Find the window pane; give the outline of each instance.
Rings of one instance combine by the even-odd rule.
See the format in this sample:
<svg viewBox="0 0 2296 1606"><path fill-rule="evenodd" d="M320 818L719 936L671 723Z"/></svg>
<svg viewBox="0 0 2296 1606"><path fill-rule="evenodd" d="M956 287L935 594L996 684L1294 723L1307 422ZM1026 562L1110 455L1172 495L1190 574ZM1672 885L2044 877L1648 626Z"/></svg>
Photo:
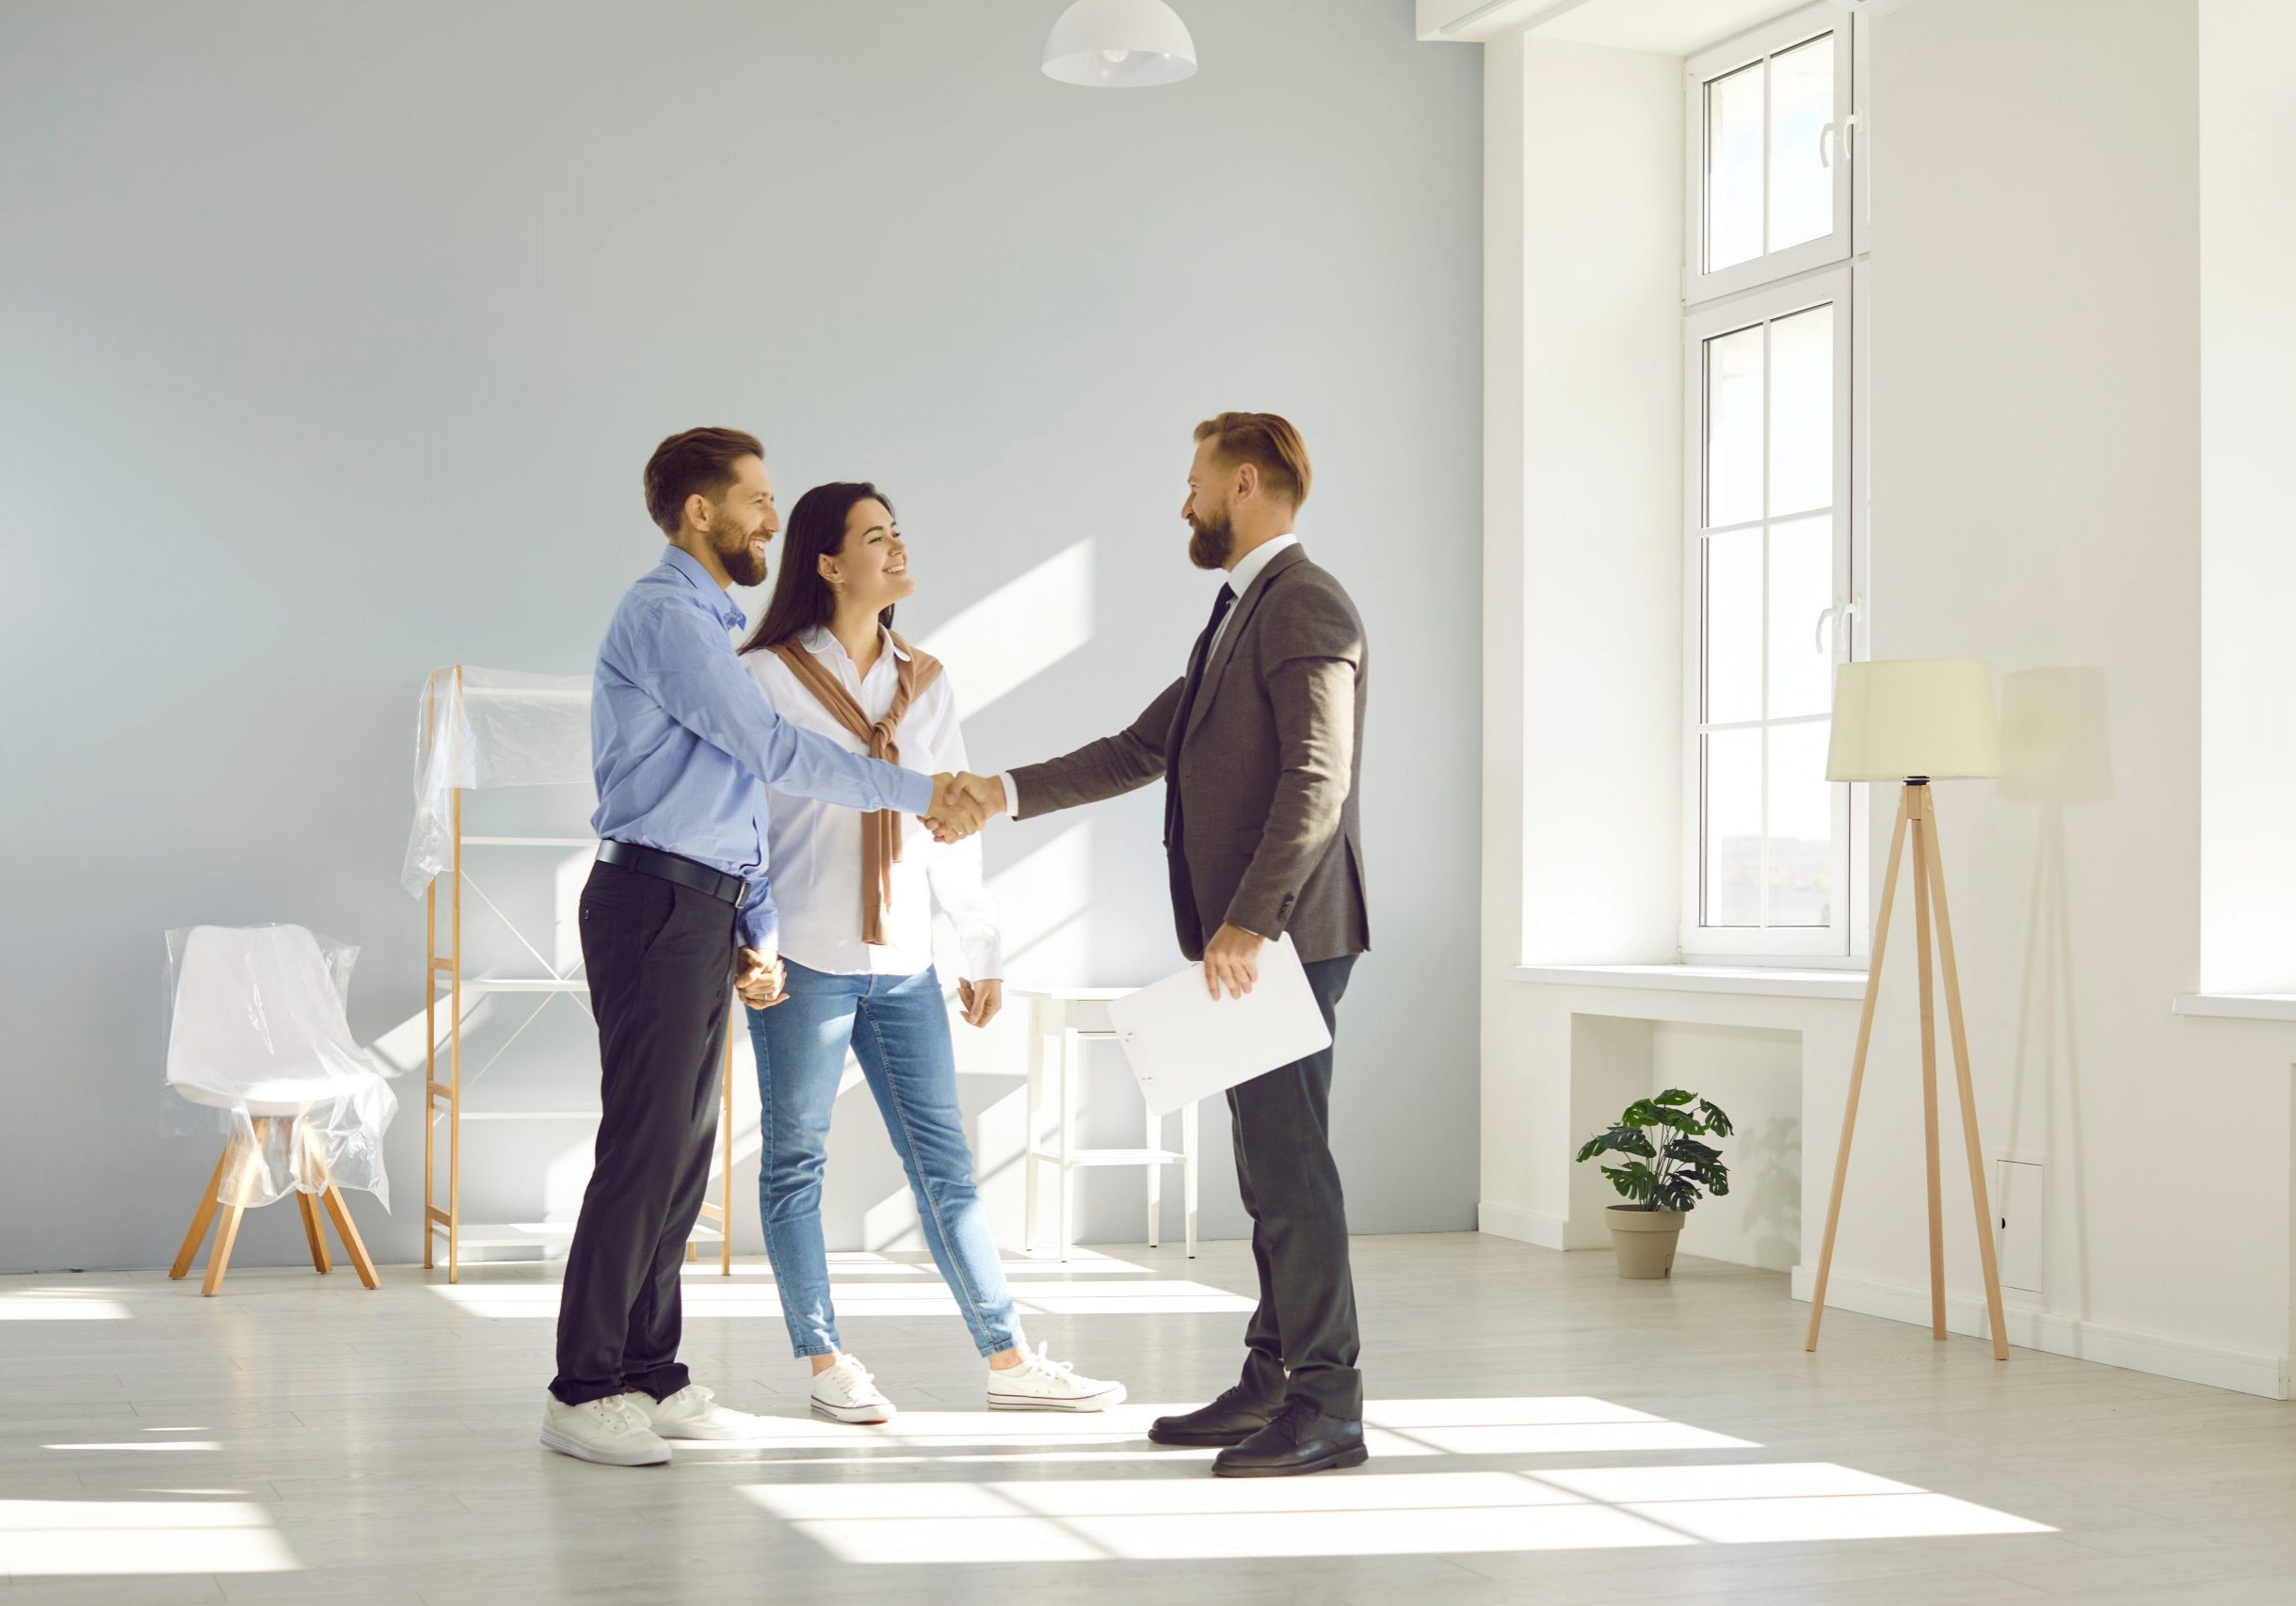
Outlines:
<svg viewBox="0 0 2296 1606"><path fill-rule="evenodd" d="M1723 526L1752 522L1762 517L1763 413L1763 328L1758 325L1707 341L1707 418L1706 500L1708 526Z"/></svg>
<svg viewBox="0 0 2296 1606"><path fill-rule="evenodd" d="M1834 602L1834 551L1832 520L1822 517L1784 522L1772 526L1769 560L1768 718L1787 718L1826 712L1830 707L1832 657L1829 647L1820 647L1819 616Z"/></svg>
<svg viewBox="0 0 2296 1606"><path fill-rule="evenodd" d="M1705 260L1707 271L1715 271L1763 254L1762 133L1764 63L1758 62L1707 85L1707 188Z"/></svg>
<svg viewBox="0 0 2296 1606"><path fill-rule="evenodd" d="M1778 55L1770 61L1771 134L1768 250L1774 251L1826 235L1834 229L1832 171L1821 162L1822 130L1834 116L1834 42L1830 34Z"/></svg>
<svg viewBox="0 0 2296 1606"><path fill-rule="evenodd" d="M1768 924L1774 926L1824 926L1832 923L1834 900L1833 786L1824 778L1830 722L1817 721L1771 728L1769 731L1768 853Z"/></svg>
<svg viewBox="0 0 2296 1606"><path fill-rule="evenodd" d="M1762 715L1763 534L1759 527L1709 537L1703 542L1707 567L1705 592L1706 612L1705 718L1710 723L1724 724L1758 720Z"/></svg>
<svg viewBox="0 0 2296 1606"><path fill-rule="evenodd" d="M1833 364L1834 308L1829 304L1779 319L1771 325L1769 359L1771 375L1769 512L1773 517L1831 506L1834 458Z"/></svg>
<svg viewBox="0 0 2296 1606"><path fill-rule="evenodd" d="M1703 864L1705 880L1702 924L1749 926L1759 924L1761 845L1761 733L1760 730L1715 732L1702 738L1705 747Z"/></svg>

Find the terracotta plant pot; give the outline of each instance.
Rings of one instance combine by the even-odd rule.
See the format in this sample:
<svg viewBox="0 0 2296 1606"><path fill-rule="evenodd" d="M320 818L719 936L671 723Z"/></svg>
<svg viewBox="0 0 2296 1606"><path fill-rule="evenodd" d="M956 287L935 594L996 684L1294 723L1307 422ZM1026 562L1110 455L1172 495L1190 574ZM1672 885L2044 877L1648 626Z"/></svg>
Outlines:
<svg viewBox="0 0 2296 1606"><path fill-rule="evenodd" d="M1619 1275L1624 1278L1659 1279L1668 1278L1687 1213L1648 1209L1631 1205L1610 1206L1607 1213L1616 1254Z"/></svg>

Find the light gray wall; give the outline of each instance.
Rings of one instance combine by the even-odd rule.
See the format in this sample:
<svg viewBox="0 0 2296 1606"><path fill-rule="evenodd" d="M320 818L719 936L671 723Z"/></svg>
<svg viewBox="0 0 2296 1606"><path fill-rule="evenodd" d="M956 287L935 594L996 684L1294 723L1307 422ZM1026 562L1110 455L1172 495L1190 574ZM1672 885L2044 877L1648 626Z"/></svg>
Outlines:
<svg viewBox="0 0 2296 1606"><path fill-rule="evenodd" d="M150 1265L169 1260L214 1152L165 1130L160 1084L162 930L192 922L296 921L363 945L350 1019L372 1040L421 1015L422 909L400 891L414 701L425 670L448 662L583 673L614 597L653 556L637 470L659 436L704 421L759 430L788 502L815 480L866 474L893 490L917 547L919 634L1084 539L1092 552L1090 637L968 723L980 763L1020 763L1114 729L1180 666L1206 601L1175 519L1193 421L1225 406L1281 410L1301 425L1320 471L1302 531L1357 596L1378 654L1365 784L1376 943L1343 1010L1337 1138L1358 1230L1466 1229L1476 1200L1474 913L1477 856L1479 360L1478 53L1417 46L1405 0L1182 0L1205 69L1191 84L1151 93L1089 93L1050 84L1034 65L1057 0L698 4L92 4L12 0L0 14L0 644L10 707L0 809L8 852L0 977L0 1270ZM1058 951L1100 977L1137 981L1172 963L1152 793L1099 810L1088 843L1092 905ZM417 1082L391 1138L396 1213L353 1204L381 1259L419 1256ZM565 1133L473 1156L473 1186L521 1192ZM1207 1229L1242 1229L1218 1121L1208 1119ZM250 1263L301 1256L293 1212L251 1217L239 1252ZM1070 827L1062 819L999 830L987 851L1002 873ZM1137 1236L1131 1187L1091 1196L1087 1232ZM840 1110L840 1138L871 1123L854 1094ZM1010 1076L968 1102L1009 1108Z"/></svg>

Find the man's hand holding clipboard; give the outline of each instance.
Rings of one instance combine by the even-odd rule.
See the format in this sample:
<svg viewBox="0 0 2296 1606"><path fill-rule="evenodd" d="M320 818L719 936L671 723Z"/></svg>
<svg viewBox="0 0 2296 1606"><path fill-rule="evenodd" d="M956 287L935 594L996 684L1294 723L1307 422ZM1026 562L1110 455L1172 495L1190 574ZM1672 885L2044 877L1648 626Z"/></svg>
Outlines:
<svg viewBox="0 0 2296 1606"><path fill-rule="evenodd" d="M1207 959L1109 1004L1110 1017L1151 1113L1164 1115L1331 1047L1333 1041L1289 936L1262 943L1239 979L1231 960L1215 978L1212 965L1215 943L1207 947Z"/></svg>

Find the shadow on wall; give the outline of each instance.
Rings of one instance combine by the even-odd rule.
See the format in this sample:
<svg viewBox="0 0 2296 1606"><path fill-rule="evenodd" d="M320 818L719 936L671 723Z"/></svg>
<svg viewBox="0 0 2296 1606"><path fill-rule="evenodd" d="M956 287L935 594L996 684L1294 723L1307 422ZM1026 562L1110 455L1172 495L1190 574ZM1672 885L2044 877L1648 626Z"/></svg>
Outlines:
<svg viewBox="0 0 2296 1606"><path fill-rule="evenodd" d="M2063 1180L2044 1192L2065 1200L2070 1217L2070 1265L2074 1287L2050 1291L2052 1308L2084 1319L2091 1314L2083 1129L2066 823L2068 808L2109 801L2114 795L2108 696L2101 667L2050 666L2011 673L2002 680L2001 731L2003 772L1997 788L2002 799L2031 806L2036 819L2018 990L2011 1080L2011 1113L2001 1152L2010 1156L2031 1155L2048 1167L2064 1167Z"/></svg>
<svg viewBox="0 0 2296 1606"><path fill-rule="evenodd" d="M1740 1241L1752 1264L1771 1270L1790 1271L1798 1261L1801 1242L1801 1124L1798 1116L1774 1116L1755 1125L1741 1125L1730 1147L1732 1195L1742 1212Z"/></svg>

